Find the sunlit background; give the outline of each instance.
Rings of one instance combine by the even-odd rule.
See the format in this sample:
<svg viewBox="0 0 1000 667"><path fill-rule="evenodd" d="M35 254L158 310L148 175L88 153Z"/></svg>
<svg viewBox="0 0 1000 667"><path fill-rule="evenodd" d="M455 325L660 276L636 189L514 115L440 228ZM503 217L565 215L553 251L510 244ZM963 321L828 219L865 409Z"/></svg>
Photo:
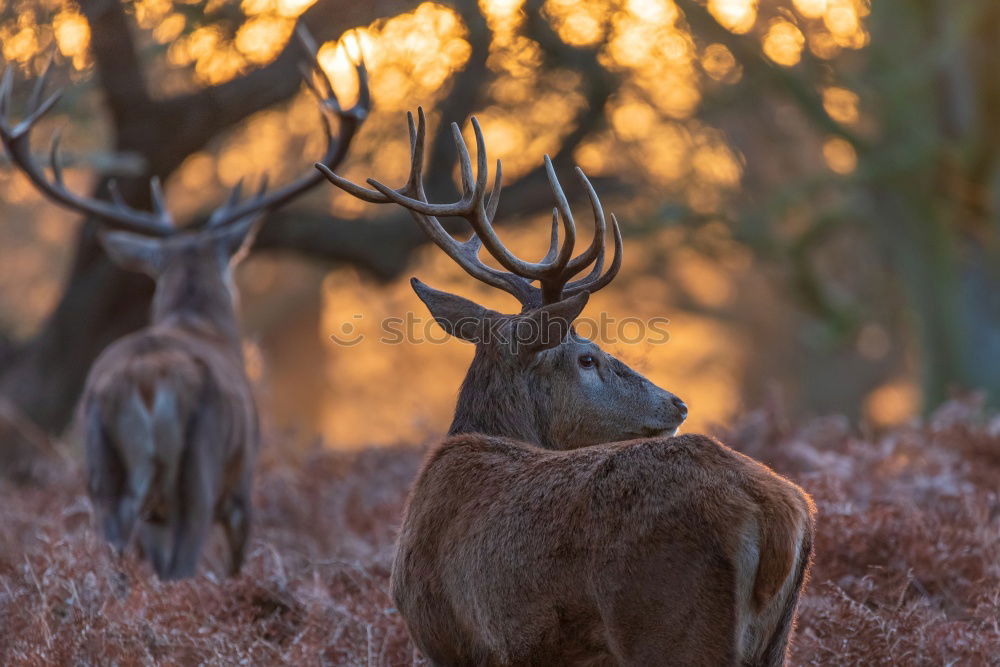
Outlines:
<svg viewBox="0 0 1000 667"><path fill-rule="evenodd" d="M908 419L922 407L920 343L882 257L855 227L816 231L831 210L844 208L843 191L859 171L858 147L877 125L853 85L870 49L867 0L709 0L706 23L670 0L546 0L538 13L518 0L481 0L477 9L430 1L381 17L322 45L318 57L345 103L357 94L352 61L362 56L369 69L375 108L341 173L356 181L403 182L409 165L404 113L423 105L433 126L461 118L442 117L440 108L479 49L488 49L474 112L482 124L491 156L503 159L506 182L516 182L561 148L594 102L596 79L615 81L597 120L583 138L573 138L572 157L591 177L618 182L604 193L604 204L622 219L626 236L624 267L613 285L593 297L588 314L669 318L669 343L608 345L611 351L690 404L689 431L727 422L744 410L778 395L798 413L845 412L882 426ZM382 318L425 313L405 279L411 275L500 309L514 310L512 299L475 283L434 247L421 246L393 280L375 280L365 269L301 258L293 253L256 253L240 273L250 363L273 426L297 442L321 438L336 447L422 441L445 430L472 348L464 343L384 345L376 341ZM289 40L298 17L315 3L309 0L141 0L126 3L154 96L169 96L230 80L273 60ZM24 74L37 73L54 50L59 75L73 84L52 122L44 123L35 142L41 146L50 127L63 125L70 186L85 192L100 171L128 159L113 154L89 46L89 25L74 3L60 0L5 0L0 28L1 56ZM323 138L315 103L304 88L294 99L253 115L247 122L187 159L167 182L169 203L182 219L209 208L241 177L267 171L275 179L291 179L322 152ZM37 331L59 297L78 226L74 216L46 203L19 173L0 168L0 235L5 252L0 274L0 327L20 341ZM388 212L323 185L308 197L309 207L364 226ZM547 213L541 208L500 232L526 258L540 257L547 242ZM592 221L568 168L559 172L575 204L583 244ZM540 16L568 58L558 63L531 22ZM341 346L330 340L348 322L368 337L356 346ZM481 16L485 24L469 26L469 14Z"/></svg>

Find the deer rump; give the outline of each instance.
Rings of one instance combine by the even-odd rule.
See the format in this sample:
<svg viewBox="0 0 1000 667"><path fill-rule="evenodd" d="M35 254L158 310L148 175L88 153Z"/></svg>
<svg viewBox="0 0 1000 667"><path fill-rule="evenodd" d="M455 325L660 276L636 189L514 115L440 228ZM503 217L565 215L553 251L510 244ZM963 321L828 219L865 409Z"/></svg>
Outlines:
<svg viewBox="0 0 1000 667"><path fill-rule="evenodd" d="M216 519L222 522L230 542L230 571L239 570L245 546L252 470L259 436L253 397L240 360L235 354L182 331L156 327L119 339L97 359L88 379L83 409L88 467L88 485L108 539L120 554L137 530L140 546L161 578L178 578L193 575L201 547Z"/></svg>
<svg viewBox="0 0 1000 667"><path fill-rule="evenodd" d="M416 482L405 513L392 574L392 595L416 643L432 661L440 665L577 664L782 665L785 648L810 551L813 509L807 494L763 466L708 437L692 435L631 441L567 451L551 451L503 438L463 435L450 438L430 454Z"/></svg>

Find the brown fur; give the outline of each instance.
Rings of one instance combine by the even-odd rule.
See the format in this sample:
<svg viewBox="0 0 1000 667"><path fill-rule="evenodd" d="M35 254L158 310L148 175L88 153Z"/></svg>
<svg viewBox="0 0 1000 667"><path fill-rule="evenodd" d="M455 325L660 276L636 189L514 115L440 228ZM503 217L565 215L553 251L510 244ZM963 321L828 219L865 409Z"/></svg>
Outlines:
<svg viewBox="0 0 1000 667"><path fill-rule="evenodd" d="M105 241L113 258L131 268L145 270L158 278L151 326L113 343L96 361L90 372L82 401L91 494L102 518L105 535L120 553L127 547L136 528L142 549L161 578L173 579L194 575L200 552L214 521L222 522L229 542L231 572L237 572L243 560L250 525L252 472L259 443L258 420L253 395L245 370L231 288L229 259L249 232L245 227L238 238L185 235L160 243L120 237Z"/></svg>
<svg viewBox="0 0 1000 667"><path fill-rule="evenodd" d="M735 595L740 566L739 528L755 524L761 533L759 566L753 576L754 617L772 613L782 617L798 587L785 584L804 569L808 554L802 547L811 532L813 507L804 492L763 466L712 439L696 435L630 441L555 452L505 438L466 434L449 438L429 454L408 501L393 572L392 593L418 646L435 662L443 665L570 664L701 665L782 663L785 643L770 661L764 655L774 635L788 630L769 626L746 648L737 634L741 602Z"/></svg>

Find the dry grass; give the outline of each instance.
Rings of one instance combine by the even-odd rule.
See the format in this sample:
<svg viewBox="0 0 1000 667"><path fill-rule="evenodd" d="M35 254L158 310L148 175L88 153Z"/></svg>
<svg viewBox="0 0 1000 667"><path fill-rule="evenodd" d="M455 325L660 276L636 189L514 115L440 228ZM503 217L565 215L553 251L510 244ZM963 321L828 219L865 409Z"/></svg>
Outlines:
<svg viewBox="0 0 1000 667"><path fill-rule="evenodd" d="M49 463L32 485L0 487L0 664L154 663L394 665L420 663L386 592L394 531L407 487L420 461L415 449L382 449L351 453L318 450L301 456L279 458L273 448L262 463L256 493L257 523L251 558L241 577L220 581L209 573L191 581L162 585L137 562L116 563L91 527L92 517L75 463ZM752 414L724 436L729 443L797 480L815 496L820 511L814 569L801 609L793 664L1000 665L1000 422L969 402L948 405L926 424L905 428L874 438L860 436L839 419L821 419L792 430L772 411ZM220 555L210 556L208 571L221 571Z"/></svg>

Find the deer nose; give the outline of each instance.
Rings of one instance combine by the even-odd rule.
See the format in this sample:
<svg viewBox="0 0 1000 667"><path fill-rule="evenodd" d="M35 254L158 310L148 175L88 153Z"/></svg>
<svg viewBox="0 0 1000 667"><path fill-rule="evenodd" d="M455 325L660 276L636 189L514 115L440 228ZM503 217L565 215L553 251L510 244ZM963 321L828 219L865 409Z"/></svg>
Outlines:
<svg viewBox="0 0 1000 667"><path fill-rule="evenodd" d="M678 397L674 396L672 399L672 403L677 410L682 420L685 419L688 413L688 409L685 403Z"/></svg>

